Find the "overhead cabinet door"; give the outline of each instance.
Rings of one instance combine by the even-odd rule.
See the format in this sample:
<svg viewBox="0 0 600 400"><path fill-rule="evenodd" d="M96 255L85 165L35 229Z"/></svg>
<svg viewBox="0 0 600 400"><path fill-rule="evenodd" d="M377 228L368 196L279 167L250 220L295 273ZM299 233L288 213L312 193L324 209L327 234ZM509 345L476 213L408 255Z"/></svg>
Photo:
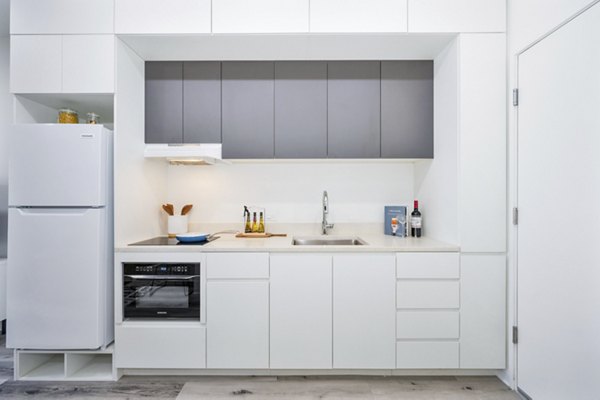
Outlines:
<svg viewBox="0 0 600 400"><path fill-rule="evenodd" d="M382 61L381 66L381 157L386 158L433 158L433 61Z"/></svg>
<svg viewBox="0 0 600 400"><path fill-rule="evenodd" d="M145 143L183 143L183 126L182 122L183 104L183 62L150 62L145 64L146 79L145 84Z"/></svg>
<svg viewBox="0 0 600 400"><path fill-rule="evenodd" d="M222 62L222 119L223 157L231 159L274 158L274 62Z"/></svg>
<svg viewBox="0 0 600 400"><path fill-rule="evenodd" d="M221 143L221 62L184 62L183 67L183 143Z"/></svg>
<svg viewBox="0 0 600 400"><path fill-rule="evenodd" d="M381 141L380 116L380 62L358 61L354 62L328 62L328 157L333 158L379 158Z"/></svg>
<svg viewBox="0 0 600 400"><path fill-rule="evenodd" d="M275 62L275 158L327 158L327 62Z"/></svg>

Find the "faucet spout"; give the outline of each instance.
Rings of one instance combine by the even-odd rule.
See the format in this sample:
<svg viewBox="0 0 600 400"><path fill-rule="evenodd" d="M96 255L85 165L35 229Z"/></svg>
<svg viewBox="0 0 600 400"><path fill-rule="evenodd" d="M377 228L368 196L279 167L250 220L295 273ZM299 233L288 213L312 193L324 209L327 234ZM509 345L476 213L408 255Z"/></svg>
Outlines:
<svg viewBox="0 0 600 400"><path fill-rule="evenodd" d="M328 195L327 191L323 191L322 206L322 233L323 235L327 235L328 231L328 229L332 229L335 225L327 223L327 216L329 212Z"/></svg>

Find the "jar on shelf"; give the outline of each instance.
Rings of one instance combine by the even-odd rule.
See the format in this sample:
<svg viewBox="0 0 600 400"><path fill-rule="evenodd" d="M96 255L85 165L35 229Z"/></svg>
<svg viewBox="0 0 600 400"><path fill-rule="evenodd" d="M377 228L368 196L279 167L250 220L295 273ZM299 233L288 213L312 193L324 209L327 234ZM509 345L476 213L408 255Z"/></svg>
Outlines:
<svg viewBox="0 0 600 400"><path fill-rule="evenodd" d="M65 108L59 110L58 121L59 124L75 124L79 123L78 114L77 112L71 109Z"/></svg>
<svg viewBox="0 0 600 400"><path fill-rule="evenodd" d="M91 112L89 113L87 113L87 124L98 124L100 116L98 114Z"/></svg>

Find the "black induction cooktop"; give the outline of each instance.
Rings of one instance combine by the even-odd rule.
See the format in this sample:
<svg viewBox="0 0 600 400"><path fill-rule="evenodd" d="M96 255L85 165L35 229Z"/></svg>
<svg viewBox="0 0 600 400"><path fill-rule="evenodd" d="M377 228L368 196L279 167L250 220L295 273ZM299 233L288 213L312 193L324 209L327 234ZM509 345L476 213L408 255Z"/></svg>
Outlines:
<svg viewBox="0 0 600 400"><path fill-rule="evenodd" d="M180 242L175 238L171 238L164 236L160 236L154 238L130 244L130 246L202 246L206 244L219 238L219 236L214 236L205 241L199 242Z"/></svg>

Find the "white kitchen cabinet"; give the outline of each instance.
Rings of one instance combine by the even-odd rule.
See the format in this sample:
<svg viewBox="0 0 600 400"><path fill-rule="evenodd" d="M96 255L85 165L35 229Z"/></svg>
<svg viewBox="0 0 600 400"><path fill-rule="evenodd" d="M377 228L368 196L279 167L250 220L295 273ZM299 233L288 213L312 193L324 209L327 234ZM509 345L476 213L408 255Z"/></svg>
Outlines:
<svg viewBox="0 0 600 400"><path fill-rule="evenodd" d="M115 33L120 34L188 34L211 33L211 0L115 0Z"/></svg>
<svg viewBox="0 0 600 400"><path fill-rule="evenodd" d="M409 32L506 32L506 0L408 0L408 13L409 17L408 24Z"/></svg>
<svg viewBox="0 0 600 400"><path fill-rule="evenodd" d="M397 278L402 279L425 279L429 278L434 279L458 279L460 275L459 266L459 252L449 253L410 253L397 253Z"/></svg>
<svg viewBox="0 0 600 400"><path fill-rule="evenodd" d="M422 369L446 369L459 367L459 342L435 341L409 341L407 342L398 342L396 355L397 361L396 368Z"/></svg>
<svg viewBox="0 0 600 400"><path fill-rule="evenodd" d="M220 281L208 280L207 286L207 368L263 369L269 367L269 281L229 280Z"/></svg>
<svg viewBox="0 0 600 400"><path fill-rule="evenodd" d="M11 35L10 85L11 92L16 93L114 93L114 35Z"/></svg>
<svg viewBox="0 0 600 400"><path fill-rule="evenodd" d="M114 30L114 0L21 0L11 1L10 8L10 34L112 34Z"/></svg>
<svg viewBox="0 0 600 400"><path fill-rule="evenodd" d="M395 364L396 337L395 332L395 256L391 254L335 254L333 258L333 368L394 368Z"/></svg>
<svg viewBox="0 0 600 400"><path fill-rule="evenodd" d="M459 339L459 311L412 310L408 311L404 310L397 313L397 327L396 331L398 339Z"/></svg>
<svg viewBox="0 0 600 400"><path fill-rule="evenodd" d="M460 34L460 68L459 85L460 111L459 122L460 130L459 153L459 218L461 251L469 253L496 252L500 253L506 251L507 208L506 203L506 110L507 101L506 80L506 34Z"/></svg>
<svg viewBox="0 0 600 400"><path fill-rule="evenodd" d="M115 85L115 39L113 35L64 35L63 40L62 85L62 93L113 93Z"/></svg>
<svg viewBox="0 0 600 400"><path fill-rule="evenodd" d="M290 33L309 32L309 0L212 0L212 8L213 33Z"/></svg>
<svg viewBox="0 0 600 400"><path fill-rule="evenodd" d="M331 255L315 254L273 254L271 258L270 301L270 367L276 369L294 368L299 369L326 369L332 367L332 259Z"/></svg>
<svg viewBox="0 0 600 400"><path fill-rule="evenodd" d="M10 41L10 92L15 93L59 93L62 89L62 35L36 35L18 36L12 35ZM76 51L81 53L80 48Z"/></svg>
<svg viewBox="0 0 600 400"><path fill-rule="evenodd" d="M166 321L162 322L151 322L129 323L120 324L115 327L115 367L120 368L202 368L206 367L205 346L206 328L198 322Z"/></svg>
<svg viewBox="0 0 600 400"><path fill-rule="evenodd" d="M209 253L207 256L207 279L248 278L269 278L269 253Z"/></svg>
<svg viewBox="0 0 600 400"><path fill-rule="evenodd" d="M310 0L310 32L407 32L407 0Z"/></svg>
<svg viewBox="0 0 600 400"><path fill-rule="evenodd" d="M503 369L506 365L506 257L502 255L461 255L461 305L460 368L478 368Z"/></svg>
<svg viewBox="0 0 600 400"><path fill-rule="evenodd" d="M397 307L400 308L418 309L459 308L460 301L459 298L459 280L454 281L420 280L408 280L404 281L399 281L397 285Z"/></svg>

